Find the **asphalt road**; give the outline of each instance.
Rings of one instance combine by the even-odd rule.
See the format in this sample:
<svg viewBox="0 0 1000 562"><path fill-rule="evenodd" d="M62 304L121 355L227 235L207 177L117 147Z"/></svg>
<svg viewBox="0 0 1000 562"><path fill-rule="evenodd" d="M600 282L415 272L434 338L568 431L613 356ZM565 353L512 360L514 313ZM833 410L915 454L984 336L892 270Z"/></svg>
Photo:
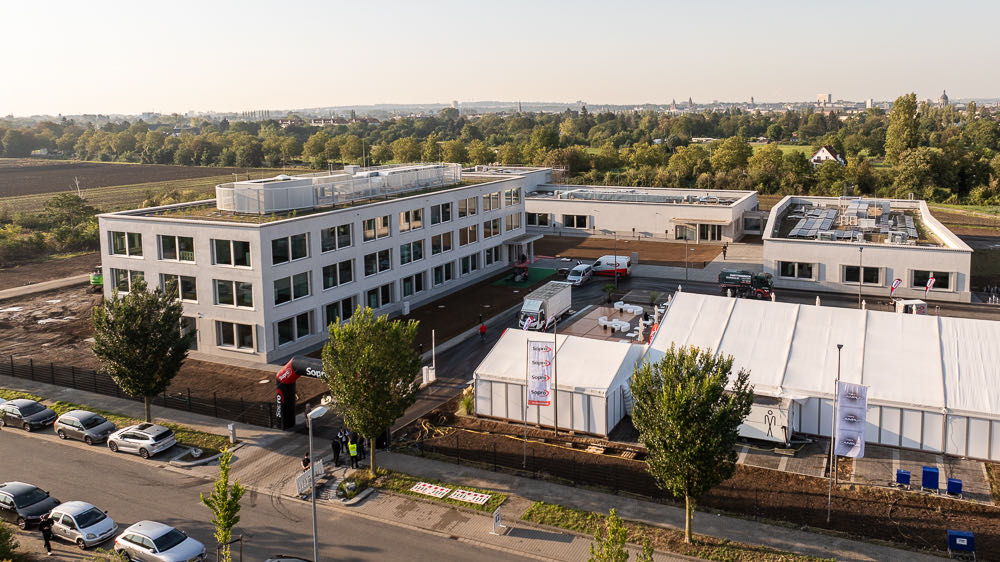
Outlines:
<svg viewBox="0 0 1000 562"><path fill-rule="evenodd" d="M150 519L176 526L207 546L210 560L214 560L214 542L210 511L199 502L199 493L211 493L212 483L156 461L144 461L135 456L110 453L106 448L74 442L61 442L49 430L35 435L8 428L0 431L0 481L23 481L39 486L63 501L78 500L88 501L107 511L119 525L119 532L136 521ZM484 550L474 545L352 515L330 507L318 506L320 560L458 560L484 557L493 560L526 560L500 551ZM279 553L312 559L311 508L308 502L272 497L251 490L243 497L240 523L233 535L244 535L244 559L260 561ZM85 554L73 545L53 539L55 558L59 560L84 560ZM36 530L17 533L23 551L43 553L41 538ZM111 540L101 547L111 548Z"/></svg>

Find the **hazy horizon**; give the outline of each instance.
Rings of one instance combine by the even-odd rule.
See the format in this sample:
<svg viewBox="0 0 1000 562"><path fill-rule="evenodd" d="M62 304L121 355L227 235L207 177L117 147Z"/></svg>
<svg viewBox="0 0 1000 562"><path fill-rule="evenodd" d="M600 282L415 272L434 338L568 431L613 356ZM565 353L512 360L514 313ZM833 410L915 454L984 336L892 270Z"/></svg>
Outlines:
<svg viewBox="0 0 1000 562"><path fill-rule="evenodd" d="M993 72L999 55L991 23L1000 15L1000 4L967 2L840 2L835 12L809 9L796 2L595 2L514 1L481 6L455 0L380 3L377 10L364 3L303 0L282 3L262 1L199 3L186 0L170 3L169 13L151 10L148 4L74 3L60 0L43 4L5 6L7 44L18 48L0 63L0 73L9 79L0 92L0 115L115 114L217 112L386 104L447 104L451 102L539 100L572 104L581 99L592 105L668 104L693 98L696 103L754 101L759 103L814 100L817 93L830 92L835 100L891 100L912 90L921 99L938 97L943 89L953 98L996 98L1000 93L1000 76Z"/></svg>

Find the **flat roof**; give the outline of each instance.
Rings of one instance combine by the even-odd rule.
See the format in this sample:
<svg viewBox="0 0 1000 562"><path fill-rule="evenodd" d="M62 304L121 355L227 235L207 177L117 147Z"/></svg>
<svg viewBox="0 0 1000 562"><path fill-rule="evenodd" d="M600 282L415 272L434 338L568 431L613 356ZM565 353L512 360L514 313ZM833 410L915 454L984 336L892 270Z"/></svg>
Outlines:
<svg viewBox="0 0 1000 562"><path fill-rule="evenodd" d="M731 207L746 198L756 194L752 191L688 189L569 185L555 184L541 184L527 197L533 199L550 199L570 201L591 201L654 204Z"/></svg>

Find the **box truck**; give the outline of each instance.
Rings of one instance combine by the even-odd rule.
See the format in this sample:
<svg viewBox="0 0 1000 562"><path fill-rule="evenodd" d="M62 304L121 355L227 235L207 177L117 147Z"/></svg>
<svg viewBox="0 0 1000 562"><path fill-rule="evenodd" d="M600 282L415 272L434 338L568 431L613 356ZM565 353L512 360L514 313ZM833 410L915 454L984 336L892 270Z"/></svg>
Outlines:
<svg viewBox="0 0 1000 562"><path fill-rule="evenodd" d="M551 281L525 296L519 316L519 327L526 330L545 330L568 311L571 307L572 287L570 283L555 281Z"/></svg>

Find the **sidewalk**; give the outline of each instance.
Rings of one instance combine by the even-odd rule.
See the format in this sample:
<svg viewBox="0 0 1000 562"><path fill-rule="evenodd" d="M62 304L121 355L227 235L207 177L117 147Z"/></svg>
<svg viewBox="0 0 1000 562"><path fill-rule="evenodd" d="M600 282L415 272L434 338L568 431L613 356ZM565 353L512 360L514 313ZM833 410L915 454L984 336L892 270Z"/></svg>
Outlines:
<svg viewBox="0 0 1000 562"><path fill-rule="evenodd" d="M0 290L0 301L48 291L78 285L89 283L90 277L89 273L81 275L11 288L10 289Z"/></svg>

